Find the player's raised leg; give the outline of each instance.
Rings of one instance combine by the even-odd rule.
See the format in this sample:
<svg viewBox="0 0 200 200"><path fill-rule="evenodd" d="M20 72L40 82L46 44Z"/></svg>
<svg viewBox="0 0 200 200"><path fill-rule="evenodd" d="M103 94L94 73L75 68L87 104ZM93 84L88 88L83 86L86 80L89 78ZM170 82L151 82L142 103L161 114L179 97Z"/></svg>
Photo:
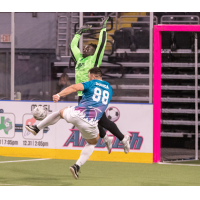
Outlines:
<svg viewBox="0 0 200 200"><path fill-rule="evenodd" d="M54 125L56 123L62 118L61 113L63 109L62 110L54 112L53 113L49 115L44 119L37 125L26 125L25 128L30 132L35 135L37 135L39 131L50 125ZM66 106L65 110L67 108Z"/></svg>

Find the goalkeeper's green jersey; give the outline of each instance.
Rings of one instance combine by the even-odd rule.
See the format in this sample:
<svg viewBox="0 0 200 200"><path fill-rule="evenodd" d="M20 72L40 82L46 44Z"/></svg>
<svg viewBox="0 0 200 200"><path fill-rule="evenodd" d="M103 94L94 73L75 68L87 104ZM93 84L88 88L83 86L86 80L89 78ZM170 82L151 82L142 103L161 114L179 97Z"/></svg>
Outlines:
<svg viewBox="0 0 200 200"><path fill-rule="evenodd" d="M87 82L88 80L88 71L92 68L96 66L96 67L100 67L100 66L102 62L104 52L107 39L106 28L103 28L100 33L99 37L99 41L95 52L94 55L83 58L83 57L78 47L77 47L79 40L81 36L79 34L75 34L70 46L71 48L72 56L74 59L76 64L75 69L75 83ZM82 96L82 91L79 91L77 92L78 96Z"/></svg>

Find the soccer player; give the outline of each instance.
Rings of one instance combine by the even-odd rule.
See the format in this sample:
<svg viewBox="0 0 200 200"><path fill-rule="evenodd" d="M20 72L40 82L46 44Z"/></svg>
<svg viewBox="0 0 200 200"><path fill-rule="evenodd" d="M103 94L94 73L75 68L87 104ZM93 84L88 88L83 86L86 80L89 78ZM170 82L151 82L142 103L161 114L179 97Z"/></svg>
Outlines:
<svg viewBox="0 0 200 200"><path fill-rule="evenodd" d="M70 45L71 49L72 56L76 64L75 69L75 83L79 83L88 81L88 74L87 76L89 69L90 69L94 67L100 67L101 64L107 39L106 26L107 21L109 17L105 17L102 22L101 25L101 29L102 27L99 37L99 41L97 46L93 44L92 43L84 47L83 54L82 54L77 46L82 33L83 33L91 28L93 26L86 25L79 29L76 33ZM103 142L107 145L108 153L110 153L112 148L112 138L107 136L104 127L107 131L108 130L120 140L123 145L124 151L126 153L128 153L130 149L129 138L128 134L124 136L120 131L114 122L110 121L106 116L104 112L101 118L98 123L99 133L100 131L100 137L103 138ZM82 98L82 91L77 91L78 97L78 102L80 102Z"/></svg>
<svg viewBox="0 0 200 200"><path fill-rule="evenodd" d="M102 80L102 71L98 68L91 68L88 73L89 81L72 85L66 88L57 94L53 96L53 101L56 102L61 98L59 97L65 96L72 93L72 92L83 91L83 95L81 100L77 106L67 107L59 111L54 112L41 121L38 125L31 126L26 124L26 129L35 135L42 129L48 126L57 123L61 118L65 119L68 123L72 123L78 128L81 133L83 138L88 142L83 149L80 156L78 160L74 165L70 167L70 171L71 171L75 179L78 179L78 173L80 168L89 158L92 153L99 138L98 122L102 115L106 109L112 97L113 93L112 88L108 82Z"/></svg>

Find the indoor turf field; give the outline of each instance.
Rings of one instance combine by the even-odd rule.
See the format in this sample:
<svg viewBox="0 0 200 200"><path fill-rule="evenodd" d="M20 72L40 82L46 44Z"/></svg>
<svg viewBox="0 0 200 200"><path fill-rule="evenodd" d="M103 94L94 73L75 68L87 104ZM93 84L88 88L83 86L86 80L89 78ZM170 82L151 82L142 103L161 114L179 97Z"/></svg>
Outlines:
<svg viewBox="0 0 200 200"><path fill-rule="evenodd" d="M152 164L130 163L108 162L88 161L81 168L80 179L75 180L68 168L76 162L74 160L42 159L18 157L8 157L0 156L0 186L200 186L200 161L194 161L178 163L164 164Z"/></svg>

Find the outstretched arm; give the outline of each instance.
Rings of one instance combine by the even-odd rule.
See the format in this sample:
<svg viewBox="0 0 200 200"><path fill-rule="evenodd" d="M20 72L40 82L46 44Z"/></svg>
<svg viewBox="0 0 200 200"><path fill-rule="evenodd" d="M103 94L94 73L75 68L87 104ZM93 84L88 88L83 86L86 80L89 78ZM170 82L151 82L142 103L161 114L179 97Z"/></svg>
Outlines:
<svg viewBox="0 0 200 200"><path fill-rule="evenodd" d="M106 26L107 21L109 18L110 17L105 17L102 22L101 24L102 28L99 36L99 41L95 52L94 55L96 57L94 66L96 67L100 67L100 66L102 62L104 52L106 44L107 39Z"/></svg>
<svg viewBox="0 0 200 200"><path fill-rule="evenodd" d="M81 36L82 35L76 34L75 35L71 43L70 48L72 56L76 64L78 60L81 56L81 53L78 47L78 43Z"/></svg>
<svg viewBox="0 0 200 200"><path fill-rule="evenodd" d="M75 62L77 62L79 58L83 57L82 56L80 51L78 47L78 43L82 33L90 29L93 26L85 25L79 29L76 33L71 43L70 48L72 55L73 58Z"/></svg>
<svg viewBox="0 0 200 200"><path fill-rule="evenodd" d="M74 92L81 91L85 90L84 89L84 87L82 83L77 83L79 84L75 84L68 87L63 90L57 94L55 95L53 95L53 101L56 102L60 99L61 96L65 96L70 94Z"/></svg>

